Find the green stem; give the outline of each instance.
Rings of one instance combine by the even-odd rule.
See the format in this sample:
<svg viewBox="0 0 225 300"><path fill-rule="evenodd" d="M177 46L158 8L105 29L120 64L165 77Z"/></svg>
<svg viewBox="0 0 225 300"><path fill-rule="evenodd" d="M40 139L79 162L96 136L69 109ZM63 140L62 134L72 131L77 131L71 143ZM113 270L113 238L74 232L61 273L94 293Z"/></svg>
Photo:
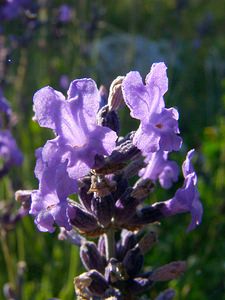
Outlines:
<svg viewBox="0 0 225 300"><path fill-rule="evenodd" d="M10 256L10 254L8 246L6 237L6 233L2 230L1 229L0 236L1 244L4 257L6 265L8 276L10 283L13 287L14 289L15 285L14 267L12 260Z"/></svg>
<svg viewBox="0 0 225 300"><path fill-rule="evenodd" d="M113 257L115 257L115 234L113 229L109 229L105 235L106 254L106 259L108 260Z"/></svg>

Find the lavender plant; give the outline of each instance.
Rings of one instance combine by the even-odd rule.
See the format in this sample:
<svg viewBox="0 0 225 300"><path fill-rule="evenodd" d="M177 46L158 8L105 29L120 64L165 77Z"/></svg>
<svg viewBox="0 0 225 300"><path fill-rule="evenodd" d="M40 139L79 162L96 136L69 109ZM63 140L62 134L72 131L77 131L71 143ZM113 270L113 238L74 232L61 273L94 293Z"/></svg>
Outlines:
<svg viewBox="0 0 225 300"><path fill-rule="evenodd" d="M185 261L175 261L161 267L143 272L144 256L152 247L156 240L156 233L152 231L148 232L147 225L160 221L167 217L182 213L191 213L191 221L188 227L188 231L192 230L201 222L202 208L197 188L197 177L191 161L195 150L189 150L182 166L184 182L171 199L149 204L143 203L155 189L159 183L163 189L169 189L178 178L179 168L175 162L168 159L170 152L180 150L182 142L178 126L178 111L174 108L166 108L163 96L168 90L168 81L165 63L154 63L144 82L138 72L131 71L124 77L118 77L112 83L106 105L101 106L106 97L105 90L97 88L96 83L91 79L79 79L71 82L66 96L50 87L44 87L34 94L34 119L43 127L50 128L56 137L47 141L44 146L36 150L36 161L35 174L39 182L39 188L31 192L31 201L30 214L34 215L36 224L39 230L45 232L53 232L56 227L60 227L59 238L67 240L80 247L80 256L86 272L73 279L78 299L136 299L151 288L156 282L170 280L176 278L185 271ZM131 117L141 121L137 131L128 133L125 137L119 136L120 126L118 112L125 105L129 107ZM157 299L173 299L174 291L168 290L159 295ZM71 196L76 195L76 202Z"/></svg>

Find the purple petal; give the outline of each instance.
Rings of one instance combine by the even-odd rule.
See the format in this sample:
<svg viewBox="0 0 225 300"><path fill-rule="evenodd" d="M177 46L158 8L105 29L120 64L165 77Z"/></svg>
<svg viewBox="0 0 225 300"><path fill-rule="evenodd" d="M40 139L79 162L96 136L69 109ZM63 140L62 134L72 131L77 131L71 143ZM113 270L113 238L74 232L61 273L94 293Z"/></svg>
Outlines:
<svg viewBox="0 0 225 300"><path fill-rule="evenodd" d="M197 177L195 172L191 163L191 159L193 156L194 150L189 151L183 164L183 171L185 178L184 182L183 187L178 189L173 198L164 202L156 203L152 206L156 208L158 207L161 212L164 216L169 216L181 213L191 212L191 222L188 227L188 231L192 230L201 223L202 216L203 212L203 208L199 198L199 194L197 188Z"/></svg>
<svg viewBox="0 0 225 300"><path fill-rule="evenodd" d="M49 128L55 130L56 130L58 121L59 119L59 113L62 104L65 99L65 97L59 92L48 86L41 89L35 93L33 100L34 104L33 109L35 113L34 117L38 122L40 126Z"/></svg>
<svg viewBox="0 0 225 300"><path fill-rule="evenodd" d="M149 118L150 112L149 101L150 103L151 99L149 99L149 95L145 86L139 73L135 71L133 71L128 73L124 79L122 84L122 88L124 99L128 107L130 108L132 117L144 121L142 122L147 122Z"/></svg>
<svg viewBox="0 0 225 300"><path fill-rule="evenodd" d="M151 124L146 125L140 124L139 128L138 129L135 133L134 137L133 142L136 147L141 150L144 155L146 155L152 152L155 152L159 150L160 135L152 128Z"/></svg>
<svg viewBox="0 0 225 300"><path fill-rule="evenodd" d="M160 184L163 188L168 189L172 186L172 183L177 181L178 180L179 168L176 162L171 161L167 161L167 163L164 167L162 171L159 175L159 180Z"/></svg>
<svg viewBox="0 0 225 300"><path fill-rule="evenodd" d="M171 187L172 183L173 182L178 180L179 169L177 164L175 162L169 161L167 160L168 154L167 152L159 151L154 153L150 153L147 157L145 161L147 164L147 166L139 172L139 176L142 176L143 179L149 178L153 181L155 181L159 179L161 186L166 189Z"/></svg>
<svg viewBox="0 0 225 300"><path fill-rule="evenodd" d="M193 148L192 150L190 150L187 154L185 161L183 162L182 169L184 177L186 177L190 174L194 172L194 168L191 161L194 155L195 151Z"/></svg>
<svg viewBox="0 0 225 300"><path fill-rule="evenodd" d="M74 110L78 110L83 113L82 114L87 123L90 122L95 124L96 122L96 116L99 109L101 99L100 94L97 87L95 82L91 79L80 79L78 80L74 80L70 85L68 91L68 99L74 99L75 101L75 105L73 106Z"/></svg>
<svg viewBox="0 0 225 300"><path fill-rule="evenodd" d="M162 62L158 63L154 63L151 68L150 72L146 77L145 82L146 80L146 85L151 87L156 86L158 87L162 96L167 92L168 88L168 79L166 71L167 69L166 65Z"/></svg>
<svg viewBox="0 0 225 300"><path fill-rule="evenodd" d="M182 139L177 135L179 133L178 124L178 113L176 109L172 108L168 109L163 109L161 113L158 115L154 114L152 117L151 122L156 132L160 137L160 141L159 143L160 149L164 150L165 151L178 151L180 148L182 143Z"/></svg>
<svg viewBox="0 0 225 300"><path fill-rule="evenodd" d="M33 192L30 213L36 216L36 222L41 230L49 231L52 232L54 223L69 230L72 229L67 215L67 208L68 206L67 197L71 194L77 191L77 181L70 178L67 173L66 168L66 162L61 164L61 154L58 147L54 147L57 142L57 138L47 142L44 148L39 148L36 153L37 157L37 162L35 170L35 174L39 180L39 191ZM46 162L46 154L49 160Z"/></svg>
<svg viewBox="0 0 225 300"><path fill-rule="evenodd" d="M192 218L187 230L189 231L194 229L196 226L200 224L202 217L203 210L202 205L199 198L199 194L195 185L196 177L194 173L191 174L186 177L183 188L178 189L175 195L172 199L165 202L166 206L168 210L167 214L170 215L174 215L180 213L190 212Z"/></svg>

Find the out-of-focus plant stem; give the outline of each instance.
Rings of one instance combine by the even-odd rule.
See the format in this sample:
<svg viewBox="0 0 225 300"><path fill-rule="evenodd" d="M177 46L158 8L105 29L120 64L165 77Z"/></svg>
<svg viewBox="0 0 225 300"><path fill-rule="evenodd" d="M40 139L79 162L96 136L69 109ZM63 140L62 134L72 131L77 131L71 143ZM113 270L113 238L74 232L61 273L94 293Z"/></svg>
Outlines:
<svg viewBox="0 0 225 300"><path fill-rule="evenodd" d="M24 82L27 66L27 52L25 48L22 48L19 62L19 66L18 66L16 78L17 78L15 81L15 89L17 97L17 105L21 106L20 105L21 97L21 92L23 89Z"/></svg>
<svg viewBox="0 0 225 300"><path fill-rule="evenodd" d="M11 284L14 289L15 287L15 280L14 267L10 254L10 250L8 246L7 239L7 235L5 231L3 230L1 230L0 233L0 237L1 245L5 261L7 270L8 276L10 283Z"/></svg>

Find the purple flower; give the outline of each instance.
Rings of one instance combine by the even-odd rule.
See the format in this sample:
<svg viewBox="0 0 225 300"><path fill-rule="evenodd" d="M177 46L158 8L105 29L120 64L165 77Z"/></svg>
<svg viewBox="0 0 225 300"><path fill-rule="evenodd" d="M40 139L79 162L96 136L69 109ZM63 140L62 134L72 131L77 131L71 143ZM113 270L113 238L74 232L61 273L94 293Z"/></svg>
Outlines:
<svg viewBox="0 0 225 300"><path fill-rule="evenodd" d="M61 163L60 158L60 149L56 148L54 142L48 141L44 147L36 150L37 163L35 169L35 174L39 181L39 189L32 192L32 200L30 212L31 214L35 215L35 222L39 230L53 232L55 222L58 226L63 227L67 230L73 229L70 223L67 212L69 204L67 196L77 191L77 181L68 177L66 170L66 162Z"/></svg>
<svg viewBox="0 0 225 300"><path fill-rule="evenodd" d="M1 89L0 90L0 112L2 112L10 116L11 114L11 108L8 102L5 98Z"/></svg>
<svg viewBox="0 0 225 300"><path fill-rule="evenodd" d="M66 4L64 4L59 7L59 11L58 20L63 23L66 23L70 21L72 17L72 12L71 7Z"/></svg>
<svg viewBox="0 0 225 300"><path fill-rule="evenodd" d="M131 112L131 116L141 121L140 125L134 137L134 144L145 154L158 151L159 149L166 151L179 150L182 142L181 138L176 134L179 134L178 123L178 111L174 108L166 109L163 97L168 88L168 79L166 73L166 67L164 63L157 63L152 65L150 72L147 76L144 84L139 73L135 71L129 72L124 79L122 84L122 88L124 99Z"/></svg>
<svg viewBox="0 0 225 300"><path fill-rule="evenodd" d="M160 184L163 188L167 189L171 187L172 183L178 180L179 169L177 164L175 162L167 160L168 156L168 152L162 151L156 151L158 152L151 153L146 157L145 161L148 165L146 167L140 170L139 175L140 176L144 179L148 178L155 182L157 180L159 180Z"/></svg>
<svg viewBox="0 0 225 300"><path fill-rule="evenodd" d="M100 94L94 81L90 79L82 79L78 80L74 80L70 85L68 92L68 99L66 100L62 94L50 87L41 88L34 96L34 105L35 117L42 127L52 128L58 137L50 142L58 149L61 163L66 163L66 168L70 178L76 179L86 175L93 166L96 154L103 155L107 155L111 153L114 148L117 137L116 133L110 129L96 124L96 116L99 108L100 98Z"/></svg>
<svg viewBox="0 0 225 300"><path fill-rule="evenodd" d="M163 214L168 216L173 215L180 213L190 212L192 217L191 222L188 227L187 231L193 230L196 226L200 224L202 217L203 210L202 205L199 198L199 194L197 188L197 176L194 170L191 161L195 150L190 150L187 155L186 159L183 164L182 168L183 170L183 174L185 178L184 183L182 188L178 189L173 198L164 202L165 206L161 209L163 209Z"/></svg>
<svg viewBox="0 0 225 300"><path fill-rule="evenodd" d="M18 148L15 140L12 136L9 130L0 130L0 158L3 162L3 166L0 169L0 177L1 177L6 174L13 165L19 165L23 162L23 158L22 154Z"/></svg>
<svg viewBox="0 0 225 300"><path fill-rule="evenodd" d="M0 18L4 19L11 20L15 18L25 9L29 7L30 2L33 2L30 0L6 0L5 3L0 6Z"/></svg>

